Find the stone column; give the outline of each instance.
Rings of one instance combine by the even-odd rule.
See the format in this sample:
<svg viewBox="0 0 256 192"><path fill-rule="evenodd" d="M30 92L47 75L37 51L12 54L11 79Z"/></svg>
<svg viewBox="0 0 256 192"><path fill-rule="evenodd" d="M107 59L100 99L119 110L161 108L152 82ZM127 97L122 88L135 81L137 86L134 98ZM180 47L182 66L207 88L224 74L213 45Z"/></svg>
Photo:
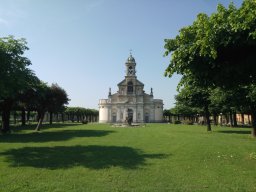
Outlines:
<svg viewBox="0 0 256 192"><path fill-rule="evenodd" d="M123 122L127 121L126 120L127 115L128 116L127 112L127 108L125 106L123 109Z"/></svg>
<svg viewBox="0 0 256 192"><path fill-rule="evenodd" d="M137 123L137 107L134 107L133 110L133 122Z"/></svg>
<svg viewBox="0 0 256 192"><path fill-rule="evenodd" d="M121 122L121 119L120 115L121 111L119 107L118 106L116 116L116 120L117 122Z"/></svg>
<svg viewBox="0 0 256 192"><path fill-rule="evenodd" d="M112 122L112 112L111 107L108 107L108 122Z"/></svg>

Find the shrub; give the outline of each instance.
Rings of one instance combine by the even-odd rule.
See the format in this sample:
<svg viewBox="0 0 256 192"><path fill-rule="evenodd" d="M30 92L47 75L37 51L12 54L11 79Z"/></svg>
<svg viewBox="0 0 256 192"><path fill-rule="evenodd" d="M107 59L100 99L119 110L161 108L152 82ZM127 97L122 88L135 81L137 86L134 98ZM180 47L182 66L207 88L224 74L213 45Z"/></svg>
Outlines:
<svg viewBox="0 0 256 192"><path fill-rule="evenodd" d="M191 120L187 120L189 119L185 120L181 123L188 125L193 125L193 121Z"/></svg>
<svg viewBox="0 0 256 192"><path fill-rule="evenodd" d="M82 120L82 124L88 124L88 121L86 120Z"/></svg>
<svg viewBox="0 0 256 192"><path fill-rule="evenodd" d="M181 121L180 120L176 120L175 119L174 124L181 124Z"/></svg>

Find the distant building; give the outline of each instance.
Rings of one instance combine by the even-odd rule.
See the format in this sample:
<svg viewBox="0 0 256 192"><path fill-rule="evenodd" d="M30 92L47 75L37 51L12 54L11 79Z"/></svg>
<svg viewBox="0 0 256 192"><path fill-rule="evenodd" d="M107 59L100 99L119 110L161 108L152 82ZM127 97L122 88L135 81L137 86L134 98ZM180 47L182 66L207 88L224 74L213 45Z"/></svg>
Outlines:
<svg viewBox="0 0 256 192"><path fill-rule="evenodd" d="M118 84L118 90L116 94L112 94L110 88L109 91L108 99L99 99L99 123L122 123L126 122L130 117L134 123L163 122L163 100L159 99L154 99L153 94L153 89L151 88L150 94L146 94L144 90L144 84L137 79L136 74L136 64L135 60L131 54L130 55L125 63L126 69L126 74L125 79Z"/></svg>

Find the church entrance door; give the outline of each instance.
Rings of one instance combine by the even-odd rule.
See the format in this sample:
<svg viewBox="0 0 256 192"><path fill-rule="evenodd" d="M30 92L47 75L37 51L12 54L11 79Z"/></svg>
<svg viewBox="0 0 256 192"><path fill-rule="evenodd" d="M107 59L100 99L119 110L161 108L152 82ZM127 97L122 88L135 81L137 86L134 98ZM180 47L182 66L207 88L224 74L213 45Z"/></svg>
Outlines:
<svg viewBox="0 0 256 192"><path fill-rule="evenodd" d="M132 123L133 121L133 110L132 109L128 109L128 121L130 118Z"/></svg>
<svg viewBox="0 0 256 192"><path fill-rule="evenodd" d="M112 116L112 122L115 123L116 123L116 116Z"/></svg>
<svg viewBox="0 0 256 192"><path fill-rule="evenodd" d="M146 113L145 118L145 122L148 123L149 123L149 115L150 114Z"/></svg>
<svg viewBox="0 0 256 192"><path fill-rule="evenodd" d="M112 122L115 123L116 123L116 113L113 113L112 116Z"/></svg>

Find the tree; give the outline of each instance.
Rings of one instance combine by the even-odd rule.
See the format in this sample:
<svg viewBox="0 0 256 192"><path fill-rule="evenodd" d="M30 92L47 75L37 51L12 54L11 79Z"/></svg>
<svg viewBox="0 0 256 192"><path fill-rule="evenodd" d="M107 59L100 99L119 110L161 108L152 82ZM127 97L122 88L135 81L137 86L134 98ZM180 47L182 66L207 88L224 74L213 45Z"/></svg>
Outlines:
<svg viewBox="0 0 256 192"><path fill-rule="evenodd" d="M2 112L2 132L9 132L10 130L9 122L10 114L11 109L18 94L22 92L32 85L37 82L37 78L34 74L28 67L31 63L29 59L23 56L24 52L28 49L26 40L22 38L20 39L16 39L12 36L0 38L0 79L0 108Z"/></svg>
<svg viewBox="0 0 256 192"><path fill-rule="evenodd" d="M193 120L194 122L194 117L197 117L197 113L198 114L202 112L197 108L193 106L193 107L188 105L186 101L184 103L183 101L185 100L179 100L180 98L180 96L178 95L175 96L176 102L174 107L170 109L171 114L178 117L177 121L178 119L179 121L181 116L186 117L190 118L189 119L189 120Z"/></svg>
<svg viewBox="0 0 256 192"><path fill-rule="evenodd" d="M237 126L236 117L236 113L239 112L244 112L244 108L248 108L248 102L246 98L248 94L248 89L245 87L239 87L238 85L238 87L231 89L226 90L218 87L211 91L210 100L211 100L210 109L213 113L220 114L220 113L229 115L230 119L230 125L235 127Z"/></svg>
<svg viewBox="0 0 256 192"><path fill-rule="evenodd" d="M50 88L49 98L48 107L48 111L50 114L50 124L52 124L52 117L53 113L61 112L65 110L64 105L68 104L69 98L68 100L68 96L65 90L57 85L58 84L52 84Z"/></svg>
<svg viewBox="0 0 256 192"><path fill-rule="evenodd" d="M88 109L80 107L68 107L66 108L64 113L68 116L68 120L72 120L70 121L74 122L76 118L77 122L81 121L79 120L86 121L94 121L93 118L96 119L97 116L98 118L99 112L100 111L93 109Z"/></svg>
<svg viewBox="0 0 256 192"><path fill-rule="evenodd" d="M199 14L193 24L180 30L180 34L174 39L165 39L165 55L168 56L170 53L172 58L168 67L165 72L165 75L170 77L175 73L183 75L184 79L191 78L191 77L203 87L220 87L226 90L231 89L237 86L244 86L256 83L256 69L255 65L256 55L256 32L255 28L256 18L256 0L245 0L240 8L238 9L231 3L227 9L221 5L218 5L217 12L209 16L203 13ZM252 120L253 122L252 136L256 137L256 109L251 105Z"/></svg>
<svg viewBox="0 0 256 192"><path fill-rule="evenodd" d="M52 113L52 112L56 112L62 109L64 109L64 106L66 103L67 105L69 100L67 94L64 89L63 89L56 84L54 84L50 87L45 83L41 82L40 86L38 86L36 90L37 98L36 103L36 107L38 114L38 124L35 130L39 132L44 118L45 113L48 111Z"/></svg>
<svg viewBox="0 0 256 192"><path fill-rule="evenodd" d="M30 113L31 109L33 111L37 110L35 108L35 104L37 101L36 92L36 87L40 84L40 80L38 80L37 83L35 83L28 88L19 93L15 99L15 103L12 110L21 111L21 119L22 125L25 125L26 123L26 110L27 112L27 120L29 120Z"/></svg>
<svg viewBox="0 0 256 192"><path fill-rule="evenodd" d="M38 113L37 118L38 116L38 122L37 126L35 130L38 131L40 131L41 127L45 114L46 113L49 101L50 93L50 87L45 83L41 82L41 83L36 89L36 101L35 105L37 113Z"/></svg>
<svg viewBox="0 0 256 192"><path fill-rule="evenodd" d="M208 89L204 89L200 87L195 84L187 84L181 88L178 95L175 98L178 103L180 103L180 105L187 106L191 108L196 107L203 110L206 121L207 129L207 131L211 131L210 116L209 108L210 102L209 95L210 97L210 90Z"/></svg>
<svg viewBox="0 0 256 192"><path fill-rule="evenodd" d="M169 110L165 109L164 108L163 115L165 118L168 117L168 122L171 122L171 114L172 116L170 109Z"/></svg>

